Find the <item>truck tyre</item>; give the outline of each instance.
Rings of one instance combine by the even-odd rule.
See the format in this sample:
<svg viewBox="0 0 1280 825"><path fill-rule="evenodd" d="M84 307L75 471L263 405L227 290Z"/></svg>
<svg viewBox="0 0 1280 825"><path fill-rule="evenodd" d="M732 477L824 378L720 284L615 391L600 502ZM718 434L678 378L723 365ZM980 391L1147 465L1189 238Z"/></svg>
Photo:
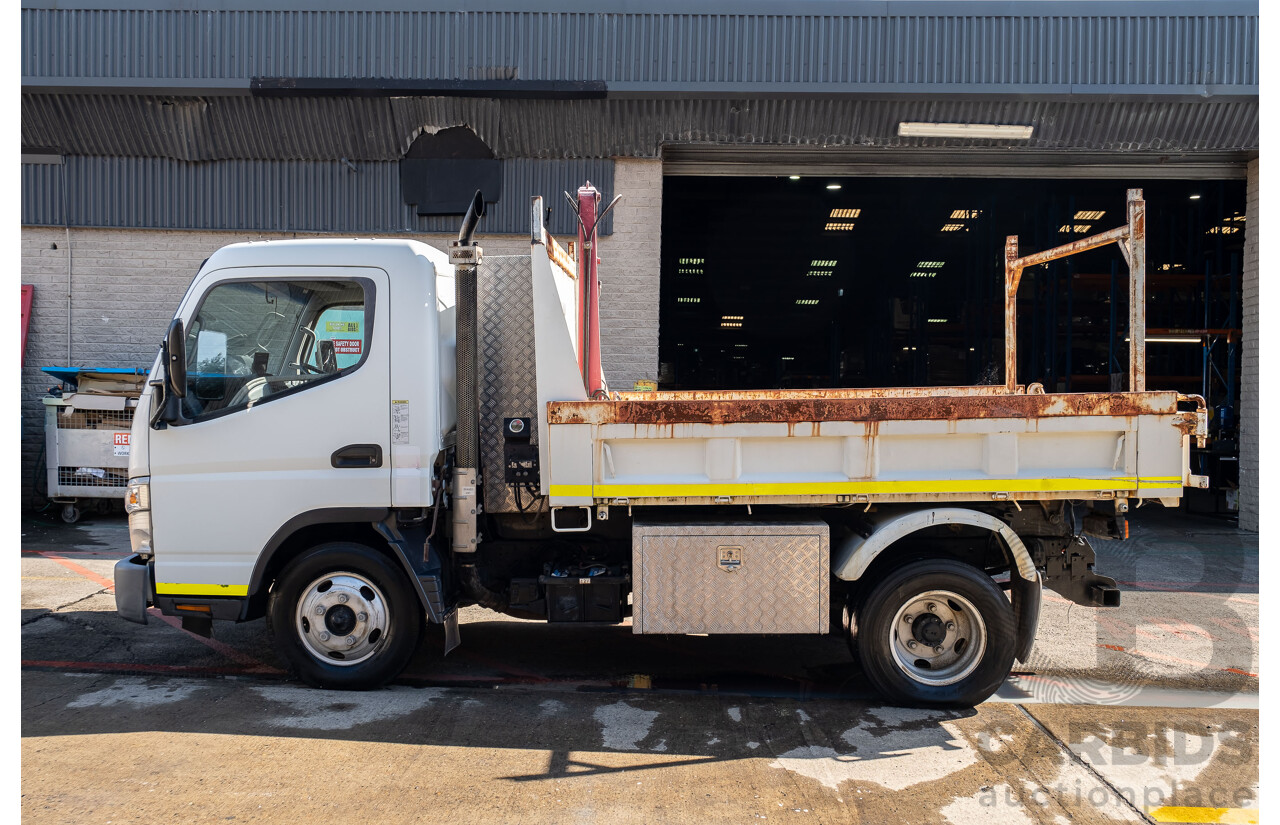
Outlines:
<svg viewBox="0 0 1280 825"><path fill-rule="evenodd" d="M402 572L387 557L363 545L346 542L321 544L292 561L277 581L267 604L267 628L280 655L303 681L315 687L358 690L379 687L402 672L417 647L423 619L419 601Z"/></svg>
<svg viewBox="0 0 1280 825"><path fill-rule="evenodd" d="M988 575L970 565L949 559L930 559L911 562L889 572L870 592L857 613L857 649L863 670L872 684L890 703L914 706L947 707L971 707L988 699L1006 679L1012 667L1016 636L1015 620L1010 602Z"/></svg>

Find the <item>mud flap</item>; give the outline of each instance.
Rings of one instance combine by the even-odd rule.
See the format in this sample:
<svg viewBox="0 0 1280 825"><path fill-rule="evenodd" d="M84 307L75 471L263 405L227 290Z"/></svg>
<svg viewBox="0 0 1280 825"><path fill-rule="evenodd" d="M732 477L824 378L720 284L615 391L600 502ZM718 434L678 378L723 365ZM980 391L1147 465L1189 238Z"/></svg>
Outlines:
<svg viewBox="0 0 1280 825"><path fill-rule="evenodd" d="M447 614L444 619L445 638L443 655L447 655L460 644L460 637L458 625L458 612L455 608Z"/></svg>
<svg viewBox="0 0 1280 825"><path fill-rule="evenodd" d="M1012 603L1016 625L1015 660L1025 663L1028 659L1036 636L1042 599L1042 587L1039 579L1029 581L1020 577L1015 568L1011 575Z"/></svg>

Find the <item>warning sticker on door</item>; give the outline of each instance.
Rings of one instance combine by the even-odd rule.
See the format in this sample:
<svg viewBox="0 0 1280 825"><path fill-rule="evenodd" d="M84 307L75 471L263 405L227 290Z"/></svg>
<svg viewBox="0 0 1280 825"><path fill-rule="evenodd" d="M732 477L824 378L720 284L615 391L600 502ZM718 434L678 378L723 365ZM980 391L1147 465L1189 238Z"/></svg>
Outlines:
<svg viewBox="0 0 1280 825"><path fill-rule="evenodd" d="M362 341L359 339L333 339L334 348L336 354L361 354Z"/></svg>
<svg viewBox="0 0 1280 825"><path fill-rule="evenodd" d="M408 444L410 440L409 431L409 402L405 400L392 400L392 444Z"/></svg>
<svg viewBox="0 0 1280 825"><path fill-rule="evenodd" d="M360 322L356 321L351 322L337 321L326 321L325 328L327 332L341 332L358 333L360 329Z"/></svg>
<svg viewBox="0 0 1280 825"><path fill-rule="evenodd" d="M118 457L130 455L130 433L126 432L115 432L113 435L113 454Z"/></svg>

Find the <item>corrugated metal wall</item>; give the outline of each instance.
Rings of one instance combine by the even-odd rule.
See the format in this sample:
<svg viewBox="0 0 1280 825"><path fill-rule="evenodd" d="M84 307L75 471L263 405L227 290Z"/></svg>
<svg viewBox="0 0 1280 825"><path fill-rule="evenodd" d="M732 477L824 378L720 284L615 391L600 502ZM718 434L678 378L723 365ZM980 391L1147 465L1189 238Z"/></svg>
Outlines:
<svg viewBox="0 0 1280 825"><path fill-rule="evenodd" d="M884 148L1006 146L1011 151L1194 152L1205 151L1249 151L1258 149L1258 109L1257 100L1191 101L864 99L740 99L541 101L446 98L280 98L29 94L22 97L22 145L54 148L69 154L162 157L195 161L230 159L293 160L396 160L423 130L469 125L501 157L550 158L658 157L664 143L758 144ZM1030 141L901 138L896 125L904 121L1023 123L1036 127Z"/></svg>
<svg viewBox="0 0 1280 825"><path fill-rule="evenodd" d="M354 170L341 162L265 161L229 161L194 163L152 158L97 158L72 156L62 164L22 164L22 224L95 227L268 231L323 231L384 234L398 232L457 232L461 217L417 217L412 206L401 204L398 162L363 162ZM577 227L561 192L574 190L588 179L610 199L614 194L612 160L532 160L510 159L503 162L503 193L501 201L492 205L481 226L481 232L523 234L529 231L529 197L540 194L552 209L550 228L554 234L573 235ZM612 215L602 223L602 234L612 234ZM70 207L64 217L64 185Z"/></svg>
<svg viewBox="0 0 1280 825"><path fill-rule="evenodd" d="M874 4L880 14L865 13L873 4L848 4L844 14L617 13L628 6L602 4L599 13L414 11L220 11L159 9L120 10L27 8L21 12L24 84L41 78L246 79L251 77L426 78L556 80L603 80L614 90L771 85L950 87L952 91L998 88L1006 93L1087 91L1087 87L1253 86L1258 87L1258 24L1256 4L1216 1L1188 14L1188 4L1142 3L1075 4L1076 14L1054 14L1052 3L1013 2L982 6L957 3L945 14L933 3L916 15L892 4Z"/></svg>

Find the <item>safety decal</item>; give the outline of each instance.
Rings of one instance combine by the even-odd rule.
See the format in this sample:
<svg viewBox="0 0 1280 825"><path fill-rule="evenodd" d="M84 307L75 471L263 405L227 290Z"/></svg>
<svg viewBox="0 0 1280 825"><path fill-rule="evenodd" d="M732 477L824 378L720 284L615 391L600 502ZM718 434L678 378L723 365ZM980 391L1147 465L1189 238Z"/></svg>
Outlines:
<svg viewBox="0 0 1280 825"><path fill-rule="evenodd" d="M392 444L408 444L410 440L409 433L409 402L405 400L392 400Z"/></svg>
<svg viewBox="0 0 1280 825"><path fill-rule="evenodd" d="M126 457L130 455L130 432L115 432L113 442L113 455L119 457Z"/></svg>
<svg viewBox="0 0 1280 825"><path fill-rule="evenodd" d="M327 321L325 325L326 331L332 333L336 332L345 333L358 333L360 330L360 321L354 321L349 322L343 321Z"/></svg>
<svg viewBox="0 0 1280 825"><path fill-rule="evenodd" d="M333 339L334 349L336 354L360 354L362 350L362 341L359 339Z"/></svg>

